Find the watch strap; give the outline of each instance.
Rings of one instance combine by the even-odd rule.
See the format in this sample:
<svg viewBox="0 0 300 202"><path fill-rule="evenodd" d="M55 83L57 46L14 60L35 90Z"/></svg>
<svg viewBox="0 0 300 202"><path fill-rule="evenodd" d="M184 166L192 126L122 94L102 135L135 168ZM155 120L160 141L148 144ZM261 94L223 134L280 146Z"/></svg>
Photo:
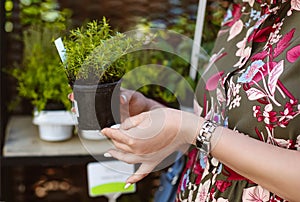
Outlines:
<svg viewBox="0 0 300 202"><path fill-rule="evenodd" d="M209 154L211 150L211 146L210 141L211 137L217 126L218 125L214 122L209 120L206 120L203 124L199 133L199 134L196 139L196 146L199 150L207 155Z"/></svg>

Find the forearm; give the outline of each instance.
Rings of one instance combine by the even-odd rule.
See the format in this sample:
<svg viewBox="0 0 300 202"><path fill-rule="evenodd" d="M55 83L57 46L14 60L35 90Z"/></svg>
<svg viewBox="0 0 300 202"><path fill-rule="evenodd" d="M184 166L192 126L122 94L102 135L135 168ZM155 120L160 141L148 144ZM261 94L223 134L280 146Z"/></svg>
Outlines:
<svg viewBox="0 0 300 202"><path fill-rule="evenodd" d="M299 188L300 186L300 152L281 148L260 141L226 128L218 127L215 132L215 134L219 133L220 135L216 145L210 154L241 175L260 185L270 191L290 201L294 201L299 200L300 196Z"/></svg>
<svg viewBox="0 0 300 202"><path fill-rule="evenodd" d="M298 201L300 197L299 187L300 188L300 151L284 149L255 139L227 128L219 126L214 132L211 139L211 144L212 148L211 155L236 172L274 193L289 201ZM189 134L187 141L192 142L195 146L195 140L205 120L204 118L188 114L183 117L185 117L183 128L185 134ZM185 127L186 124L189 127Z"/></svg>

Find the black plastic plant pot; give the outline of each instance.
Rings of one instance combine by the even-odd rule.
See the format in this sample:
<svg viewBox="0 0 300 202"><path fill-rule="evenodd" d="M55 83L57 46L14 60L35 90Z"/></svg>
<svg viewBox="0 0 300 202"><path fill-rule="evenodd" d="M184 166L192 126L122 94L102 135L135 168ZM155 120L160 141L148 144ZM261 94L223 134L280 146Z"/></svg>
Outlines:
<svg viewBox="0 0 300 202"><path fill-rule="evenodd" d="M76 84L73 86L74 98L74 102L77 113L78 125L79 130L100 130L106 127L109 127L120 122L120 81L118 82L104 84L92 85L80 85Z"/></svg>

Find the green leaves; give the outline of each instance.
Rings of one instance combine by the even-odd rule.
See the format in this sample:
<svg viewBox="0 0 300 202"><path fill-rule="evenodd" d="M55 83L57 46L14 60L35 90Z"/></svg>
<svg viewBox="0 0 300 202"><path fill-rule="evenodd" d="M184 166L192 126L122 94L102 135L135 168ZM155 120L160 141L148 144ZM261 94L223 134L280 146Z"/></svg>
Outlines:
<svg viewBox="0 0 300 202"><path fill-rule="evenodd" d="M25 31L23 39L24 45L23 59L22 64L14 68L10 74L18 80L18 85L17 89L20 96L30 99L32 104L40 111L44 109L48 101L52 101L65 104L66 109L70 109L71 104L67 97L68 93L70 93L71 89L68 85L68 81L66 76L60 67L60 60L54 45L53 42L53 38L59 35L60 30L54 27L44 27L40 25L32 26Z"/></svg>
<svg viewBox="0 0 300 202"><path fill-rule="evenodd" d="M28 26L39 24L43 24L45 26L54 25L58 27L63 27L65 30L65 23L67 19L71 17L71 11L68 9L59 10L59 5L57 1L55 0L21 0L20 3L20 19L22 24Z"/></svg>
<svg viewBox="0 0 300 202"><path fill-rule="evenodd" d="M66 71L71 83L74 83L76 79L79 80L84 80L90 82L90 84L113 82L119 80L125 72L126 57L121 57L130 51L142 45L142 42L126 35L112 30L105 17L104 16L101 22L95 20L87 23L85 26L71 30L69 36L65 37L63 41L66 49L66 60L64 64Z"/></svg>

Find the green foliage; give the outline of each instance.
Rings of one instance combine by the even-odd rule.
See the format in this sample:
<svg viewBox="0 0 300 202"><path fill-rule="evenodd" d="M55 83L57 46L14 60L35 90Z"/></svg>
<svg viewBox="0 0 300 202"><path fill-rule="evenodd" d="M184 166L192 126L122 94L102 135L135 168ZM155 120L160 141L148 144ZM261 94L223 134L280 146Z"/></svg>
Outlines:
<svg viewBox="0 0 300 202"><path fill-rule="evenodd" d="M126 79L123 80L122 84L124 88L134 89L138 86L143 85L141 88L137 89L148 97L150 97L162 103L171 107L178 107L177 98L179 97L182 99L188 99L186 95L187 91L195 88L196 82L192 80L189 76L189 61L171 53L157 50L145 50L141 51L135 52L126 57L132 56L130 62L126 65L128 74L126 75ZM156 82L164 85L165 86L155 85L152 82ZM143 67L138 69L138 71L133 71L137 67ZM144 85L145 84L150 84L148 85Z"/></svg>
<svg viewBox="0 0 300 202"><path fill-rule="evenodd" d="M209 0L207 3L205 18L203 30L202 41L202 48L209 54L211 54L218 32L221 26L221 23L226 13L226 11L228 7L229 1L225 0L216 1L212 0Z"/></svg>
<svg viewBox="0 0 300 202"><path fill-rule="evenodd" d="M151 85L145 85L138 90L147 96L159 101L171 107L178 107L177 99L180 98L187 101L189 99L186 93L189 90L194 89L196 85L196 81L194 81L189 77L190 63L189 64L192 45L192 39L188 40L188 38L193 36L195 26L185 17L181 16L170 28L167 34L163 29L162 32L158 31L154 39L159 50L146 50L133 53L132 60L127 65L127 72L128 72L138 66L149 65L148 69L142 70L132 73L132 79L127 79L123 81L123 86L126 88L131 88L137 85L137 78L147 84L153 82L153 78L167 86ZM137 25L138 29L147 30L151 28L156 28L156 26L150 22L143 19L140 24ZM159 70L148 64L155 64L164 66L165 68L170 67L170 71ZM178 74L181 75L181 80L178 80ZM179 35L185 36L182 39ZM173 73L169 74L171 70ZM186 85L188 82L189 86ZM173 94L171 91L172 88ZM189 87L189 89L185 88Z"/></svg>
<svg viewBox="0 0 300 202"><path fill-rule="evenodd" d="M130 51L142 46L142 41L125 35L125 34L113 31L104 16L101 22L95 20L90 22L89 22L81 27L71 30L69 36L65 37L63 41L66 51L66 59L63 65L64 66L71 85L76 81L81 81L87 84L105 83L117 81L122 77L125 72L125 64L127 64L127 57L121 57Z"/></svg>
<svg viewBox="0 0 300 202"><path fill-rule="evenodd" d="M23 26L23 34L21 38L23 43L23 56L21 64L14 64L14 68L8 72L18 81L17 88L19 96L30 100L33 106L35 106L39 111L45 109L46 105L52 103L56 103L63 104L66 109L70 109L71 104L67 97L71 90L67 83L67 78L62 69L60 59L54 44L54 39L60 36L70 23L69 20L71 12L67 9L59 10L59 6L56 0L21 0L19 5L21 10L20 18Z"/></svg>
<svg viewBox="0 0 300 202"><path fill-rule="evenodd" d="M192 48L192 45L183 41L179 41L171 46L167 43L168 39L163 40L159 46L164 46L164 50L170 50L170 52L180 53L175 55L168 52L158 51L149 51L137 53L133 62L127 65L128 71L134 67L149 64L156 64L166 66L171 68L181 75L186 80L177 81L176 78L169 75L165 75L161 72L155 69L151 70L150 68L145 72L138 75L132 75L133 79L128 79L123 83L125 87L135 86L137 81L133 78L143 78L143 83L149 83L153 78L162 79L167 79L169 83L173 83L175 86L175 93L173 94L166 88L156 85L145 85L138 90L144 94L168 105L176 106L177 97L185 98L187 99L186 91L184 82L188 82L192 89L196 87L197 80L193 80L189 77L190 63L189 61ZM220 28L222 20L228 6L228 1L216 1L210 0L207 5L202 40L202 47L206 53L201 53L199 56L199 66L201 67L207 62L208 56L211 52L214 45L215 39ZM186 37L193 39L196 23L194 19L186 15L182 15L173 20L170 25L158 25L145 19L141 19L140 23L136 26L140 29L158 28L163 27L170 31L173 31ZM143 61L139 59L143 57ZM181 58L177 55L183 56ZM163 35L159 37L164 37Z"/></svg>
<svg viewBox="0 0 300 202"><path fill-rule="evenodd" d="M23 63L19 66L15 67L11 73L18 80L18 92L20 96L30 99L32 104L39 110L43 110L49 101L54 102L63 103L68 110L71 104L67 97L71 90L67 83L67 78L63 71L60 68L60 60L57 54L53 41L54 37L59 35L60 30L55 27L44 26L40 25L32 26L25 31L24 30L23 36L24 48Z"/></svg>
<svg viewBox="0 0 300 202"><path fill-rule="evenodd" d="M42 24L45 26L53 26L62 28L65 26L65 22L70 18L71 14L71 10L67 9L60 10L58 2L55 0L20 0L20 19L22 24L26 26L29 26L38 24Z"/></svg>

